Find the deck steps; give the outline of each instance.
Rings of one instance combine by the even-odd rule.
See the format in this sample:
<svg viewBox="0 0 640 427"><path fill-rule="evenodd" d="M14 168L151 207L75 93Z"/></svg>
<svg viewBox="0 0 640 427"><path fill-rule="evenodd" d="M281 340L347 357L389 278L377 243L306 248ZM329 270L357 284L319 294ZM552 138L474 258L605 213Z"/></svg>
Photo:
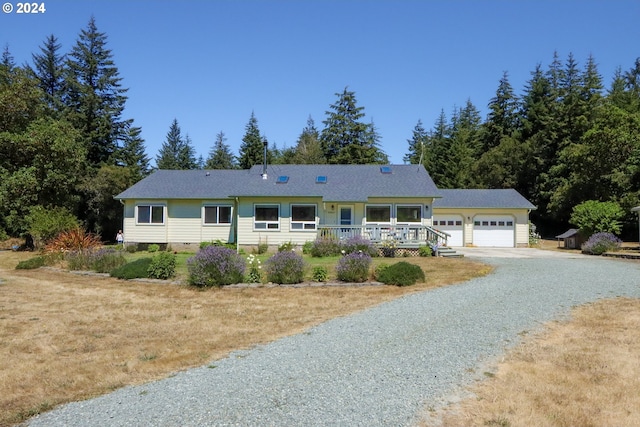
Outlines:
<svg viewBox="0 0 640 427"><path fill-rule="evenodd" d="M438 249L438 256L445 257L455 257L459 258L465 256L462 254L457 252L453 249L449 247L442 247Z"/></svg>

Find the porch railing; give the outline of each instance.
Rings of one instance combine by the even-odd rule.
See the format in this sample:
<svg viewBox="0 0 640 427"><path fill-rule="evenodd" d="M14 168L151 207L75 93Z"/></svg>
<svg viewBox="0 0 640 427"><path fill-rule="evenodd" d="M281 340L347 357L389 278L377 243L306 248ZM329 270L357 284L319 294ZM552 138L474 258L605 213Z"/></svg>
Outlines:
<svg viewBox="0 0 640 427"><path fill-rule="evenodd" d="M321 225L318 229L318 236L337 239L341 240L357 236L368 239L375 244L380 244L384 242L393 240L399 245L423 245L436 243L440 246L446 246L449 234L435 229L429 226L417 225Z"/></svg>

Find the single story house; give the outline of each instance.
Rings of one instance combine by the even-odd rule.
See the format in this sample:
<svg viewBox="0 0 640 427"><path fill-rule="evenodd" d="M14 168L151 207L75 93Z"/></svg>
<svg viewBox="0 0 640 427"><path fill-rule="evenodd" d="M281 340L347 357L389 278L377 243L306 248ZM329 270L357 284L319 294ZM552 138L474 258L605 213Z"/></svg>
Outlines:
<svg viewBox="0 0 640 427"><path fill-rule="evenodd" d="M433 211L433 227L449 234L448 242L449 246L506 247L529 247L529 212L537 208L514 189L442 189L439 193L441 197L434 202Z"/></svg>
<svg viewBox="0 0 640 427"><path fill-rule="evenodd" d="M126 243L167 243L173 246L196 245L203 241L221 240L236 243L238 247L250 247L265 243L274 246L290 242L301 245L323 234L343 238L358 235L379 243L391 239L406 247L414 247L435 241L452 245L526 246L528 242L528 211L535 208L514 190L439 190L423 166L410 165L257 165L247 170L158 170L116 196L124 206L123 229ZM474 228L498 231L493 242L485 235L475 233ZM460 223L469 234L462 233L463 241L459 241L454 229ZM474 203L462 203L465 193ZM502 232L512 230L510 241Z"/></svg>

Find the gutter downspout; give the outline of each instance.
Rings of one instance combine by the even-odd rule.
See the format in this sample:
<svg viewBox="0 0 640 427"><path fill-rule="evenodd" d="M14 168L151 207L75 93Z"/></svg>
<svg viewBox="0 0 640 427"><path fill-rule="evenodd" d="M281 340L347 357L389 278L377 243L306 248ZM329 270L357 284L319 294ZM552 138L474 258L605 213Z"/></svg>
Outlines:
<svg viewBox="0 0 640 427"><path fill-rule="evenodd" d="M235 196L235 207L234 205L235 213L235 219L233 227L233 233L236 245L236 252L239 253L240 249L239 247L238 230L239 213L238 210L239 202L239 198Z"/></svg>

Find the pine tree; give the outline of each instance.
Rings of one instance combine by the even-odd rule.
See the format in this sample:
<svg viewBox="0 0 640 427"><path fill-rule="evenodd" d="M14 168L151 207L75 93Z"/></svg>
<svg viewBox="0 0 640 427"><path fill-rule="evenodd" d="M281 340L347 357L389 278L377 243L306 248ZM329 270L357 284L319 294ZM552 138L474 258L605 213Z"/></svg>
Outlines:
<svg viewBox="0 0 640 427"><path fill-rule="evenodd" d="M293 149L293 153L291 157L291 163L296 164L325 164L326 160L319 138L319 133L315 126L313 119L309 116L306 127L302 131L299 137L296 145Z"/></svg>
<svg viewBox="0 0 640 427"><path fill-rule="evenodd" d="M224 132L220 131L216 136L216 140L212 149L210 150L209 155L205 164L205 169L236 169L236 162L235 157L232 153L229 146L225 142L227 141Z"/></svg>
<svg viewBox="0 0 640 427"><path fill-rule="evenodd" d="M167 134L166 139L163 143L159 152L156 158L156 164L158 169L171 169L176 170L193 169L197 169L197 160L195 156L195 151L187 134L185 138L182 137L180 127L176 118L174 119Z"/></svg>
<svg viewBox="0 0 640 427"><path fill-rule="evenodd" d="M495 97L491 99L488 106L490 111L486 121L483 126L482 141L483 153L498 145L503 137L512 135L517 129L517 114L518 100L509 81L507 72L504 72L499 84Z"/></svg>
<svg viewBox="0 0 640 427"><path fill-rule="evenodd" d="M41 54L32 54L34 66L33 72L39 81L39 87L45 92L45 99L49 109L59 114L64 106L62 101L64 84L64 74L65 70L64 66L65 56L59 53L61 46L56 38L53 34L47 37L44 46L40 47Z"/></svg>
<svg viewBox="0 0 640 427"><path fill-rule="evenodd" d="M360 120L365 116L363 107L358 107L354 91L348 91L346 87L342 93L335 93L339 100L330 106L331 110L326 112L327 118L322 122L325 126L320 136L320 141L328 163L337 164L366 164L387 162L386 155L379 149L378 144L380 137L372 123L367 125Z"/></svg>
<svg viewBox="0 0 640 427"><path fill-rule="evenodd" d="M253 165L262 163L264 159L264 147L269 145L266 138L261 136L258 125L258 121L253 111L250 118L245 128L245 135L243 136L239 151L239 167L242 169L250 169Z"/></svg>
<svg viewBox="0 0 640 427"><path fill-rule="evenodd" d="M640 112L640 58L637 58L634 63L634 66L624 74L625 90L628 95L627 108L628 112L636 113Z"/></svg>
<svg viewBox="0 0 640 427"><path fill-rule="evenodd" d="M98 31L94 18L92 16L86 29L82 30L66 62L68 70L65 81L66 88L64 102L67 108L66 115L68 120L83 133L88 150L88 161L95 166L103 162L108 162L117 148L117 140L121 138L125 128L125 122L120 118L125 105L127 89L122 88L118 70L113 61L111 51L106 47L107 41L106 34Z"/></svg>
<svg viewBox="0 0 640 427"><path fill-rule="evenodd" d="M178 154L178 163L179 169L199 169L198 160L196 156L196 152L191 139L186 133L182 147Z"/></svg>
<svg viewBox="0 0 640 427"><path fill-rule="evenodd" d="M465 107L458 110L453 116L450 127L451 131L451 140L449 160L449 165L448 169L451 175L449 185L454 188L462 188L474 185L477 180L472 172L473 166L480 154L480 144L479 136L481 119L479 112L470 100L467 100Z"/></svg>
<svg viewBox="0 0 640 427"><path fill-rule="evenodd" d="M450 182L451 176L449 172L449 154L451 143L450 134L450 130L444 110L442 110L436 122L434 127L430 132L429 136L428 153L425 153L425 167L438 187L445 188L452 188Z"/></svg>
<svg viewBox="0 0 640 427"><path fill-rule="evenodd" d="M430 162L430 158L426 157L431 154L431 153L427 146L429 142L427 133L423 126L422 121L419 119L412 132L412 138L406 141L409 144L408 153L403 156L403 162L411 164L421 164L425 165Z"/></svg>
<svg viewBox="0 0 640 427"><path fill-rule="evenodd" d="M6 71L11 72L12 72L15 67L15 61L13 56L10 52L9 46L10 45L6 44L3 50L2 55L0 61L0 66L2 66Z"/></svg>
<svg viewBox="0 0 640 427"><path fill-rule="evenodd" d="M141 179L148 175L150 170L150 161L146 153L144 141L141 136L141 128L132 126L132 121L126 122L123 145L118 151L116 164L132 170L134 176L136 181Z"/></svg>

